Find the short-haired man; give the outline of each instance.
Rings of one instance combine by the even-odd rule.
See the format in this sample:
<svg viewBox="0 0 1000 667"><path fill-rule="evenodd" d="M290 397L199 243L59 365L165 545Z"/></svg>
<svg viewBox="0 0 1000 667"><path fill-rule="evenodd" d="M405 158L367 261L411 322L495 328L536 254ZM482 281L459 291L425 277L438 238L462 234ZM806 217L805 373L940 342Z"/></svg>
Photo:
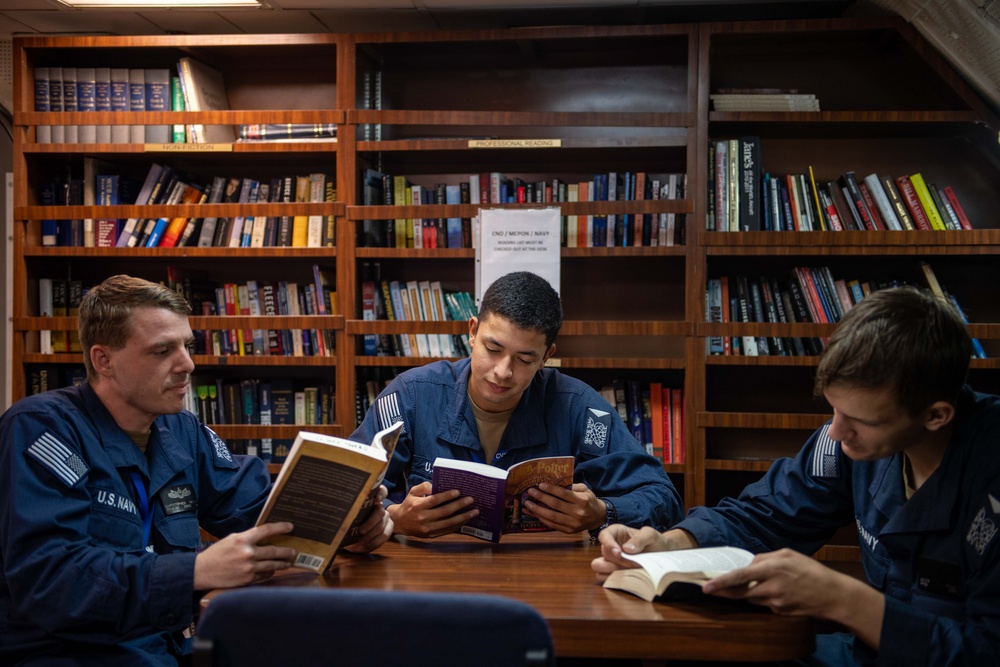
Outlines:
<svg viewBox="0 0 1000 667"><path fill-rule="evenodd" d="M270 476L261 459L232 455L223 441L183 408L194 366L186 348L192 339L186 300L165 287L129 276L114 276L86 293L79 310L79 332L88 379L83 385L27 397L8 409L0 421L0 664L35 665L173 665L191 649L184 635L192 623L195 591L249 584L290 566L295 550L259 544L264 538L292 530L289 522L254 526L270 488ZM391 536L391 522L382 511L365 524L361 549L374 549ZM222 540L200 552L200 525Z"/></svg>
<svg viewBox="0 0 1000 667"><path fill-rule="evenodd" d="M814 387L833 407L834 417L812 435L796 458L776 461L762 480L747 487L738 499L726 499L714 508L695 508L683 522L665 533L614 526L601 533L602 557L592 563L599 580L618 567L631 567L621 553L725 545L740 546L759 554L750 566L716 578L704 585L704 592L764 604L779 613L805 615L838 622L851 632L820 636L812 664L995 664L1000 651L1000 547L996 535L1000 512L1000 398L976 393L964 385L972 348L964 323L949 304L910 287L874 292L849 311L831 337L820 361ZM837 572L808 557L845 524L856 524L867 583Z"/></svg>
<svg viewBox="0 0 1000 667"><path fill-rule="evenodd" d="M368 442L377 431L399 420L405 424L386 477L388 511L398 534L433 537L456 531L477 513L467 507L473 500L452 490L431 494L431 468L436 457L483 462L506 469L518 462L545 456L575 456L575 482L570 489L544 483L531 491L524 508L550 528L567 533L598 529L617 521L631 526L667 527L682 516L681 500L659 461L645 452L610 405L589 385L542 366L556 352L555 340L563 321L559 296L545 279L525 271L505 274L490 285L482 299L478 317L471 318L469 326L471 357L456 362L440 361L401 373L382 391L351 438Z"/></svg>

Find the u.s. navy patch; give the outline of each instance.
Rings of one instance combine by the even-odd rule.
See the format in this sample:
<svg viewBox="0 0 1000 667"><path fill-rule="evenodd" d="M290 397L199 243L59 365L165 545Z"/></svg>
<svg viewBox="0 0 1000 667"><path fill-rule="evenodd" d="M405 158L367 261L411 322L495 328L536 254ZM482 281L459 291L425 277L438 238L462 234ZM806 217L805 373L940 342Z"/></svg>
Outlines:
<svg viewBox="0 0 1000 667"><path fill-rule="evenodd" d="M226 444L212 429L205 427L206 431L209 433L215 452L216 458L224 460L230 463L233 462L232 454Z"/></svg>
<svg viewBox="0 0 1000 667"><path fill-rule="evenodd" d="M810 473L813 477L835 479L840 477L839 463L840 443L830 438L828 434L830 424L822 426L813 451L813 458Z"/></svg>
<svg viewBox="0 0 1000 667"><path fill-rule="evenodd" d="M989 544L995 536L997 532L997 527L996 522L987 517L986 508L982 507L975 516L970 526L966 537L967 541L975 550L981 556Z"/></svg>
<svg viewBox="0 0 1000 667"><path fill-rule="evenodd" d="M165 515L171 515L184 512L194 512L197 508L197 499L192 484L183 484L166 487L159 492L160 499Z"/></svg>
<svg viewBox="0 0 1000 667"><path fill-rule="evenodd" d="M377 399L375 404L378 426L378 430L383 430L403 420L399 406L398 392L393 392ZM405 432L405 423L403 429L399 433Z"/></svg>
<svg viewBox="0 0 1000 667"><path fill-rule="evenodd" d="M89 469L85 462L72 450L52 433L46 432L27 448L26 452L51 472L68 487L73 487L88 473Z"/></svg>
<svg viewBox="0 0 1000 667"><path fill-rule="evenodd" d="M589 407L585 414L586 418L584 440L582 449L586 454L599 455L607 451L608 438L611 424L611 412Z"/></svg>

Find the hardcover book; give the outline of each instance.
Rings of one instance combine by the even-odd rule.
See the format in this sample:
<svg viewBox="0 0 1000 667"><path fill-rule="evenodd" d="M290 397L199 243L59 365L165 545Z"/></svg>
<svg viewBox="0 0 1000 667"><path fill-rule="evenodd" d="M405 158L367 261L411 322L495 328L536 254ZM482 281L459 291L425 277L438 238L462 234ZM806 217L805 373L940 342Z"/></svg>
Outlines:
<svg viewBox="0 0 1000 667"><path fill-rule="evenodd" d="M329 567L337 550L358 539L358 530L374 509L378 491L402 428L402 421L377 433L370 445L332 436L307 432L299 432L275 482L257 524L288 521L296 526L291 533L274 536L262 543L295 548L296 556L292 566L322 573Z"/></svg>
<svg viewBox="0 0 1000 667"><path fill-rule="evenodd" d="M435 458L432 475L433 494L457 488L463 496L473 496L474 502L468 509L477 508L481 513L463 525L459 532L487 541L498 542L504 533L533 532L550 530L544 524L525 510L523 505L529 489L543 482L568 487L572 485L574 462L573 456L539 458L515 464L506 470L482 463L441 458Z"/></svg>
<svg viewBox="0 0 1000 667"><path fill-rule="evenodd" d="M229 101L221 72L190 57L182 57L179 62L178 67L186 110L194 111L229 110ZM232 125L206 125L196 124L190 126L191 143L233 143L236 139L236 134Z"/></svg>
<svg viewBox="0 0 1000 667"><path fill-rule="evenodd" d="M748 566L755 556L748 551L734 547L711 547L671 551L641 553L633 555L623 554L624 558L638 564L638 568L614 570L602 585L606 588L626 591L650 602L658 598L666 600L687 598L699 595L702 584L719 575Z"/></svg>

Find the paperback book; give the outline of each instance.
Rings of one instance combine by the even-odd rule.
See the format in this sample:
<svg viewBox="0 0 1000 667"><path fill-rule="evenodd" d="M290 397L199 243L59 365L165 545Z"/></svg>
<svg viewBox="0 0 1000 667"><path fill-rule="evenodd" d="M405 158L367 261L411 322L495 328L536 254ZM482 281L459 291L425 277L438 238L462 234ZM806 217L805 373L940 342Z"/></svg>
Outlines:
<svg viewBox="0 0 1000 667"><path fill-rule="evenodd" d="M656 599L681 599L699 595L702 584L717 576L749 565L754 557L752 553L736 547L711 547L671 551L642 553L633 555L623 554L623 557L638 564L638 568L617 570L611 573L603 584L605 588L623 590L648 601Z"/></svg>
<svg viewBox="0 0 1000 667"><path fill-rule="evenodd" d="M321 573L329 567L337 550L357 540L359 528L370 515L377 500L378 491L402 428L402 422L398 422L376 434L370 445L332 436L308 432L298 434L276 480L257 524L286 521L294 524L293 532L269 538L265 543L294 548L297 553L292 566Z"/></svg>
<svg viewBox="0 0 1000 667"><path fill-rule="evenodd" d="M543 482L568 487L572 485L574 462L573 456L538 458L516 464L506 470L481 463L441 458L435 459L432 476L433 494L457 488L463 496L470 496L475 499L469 509L478 509L481 513L466 523L458 532L492 542L498 542L503 534L551 530L524 508L524 501L528 499L527 491Z"/></svg>

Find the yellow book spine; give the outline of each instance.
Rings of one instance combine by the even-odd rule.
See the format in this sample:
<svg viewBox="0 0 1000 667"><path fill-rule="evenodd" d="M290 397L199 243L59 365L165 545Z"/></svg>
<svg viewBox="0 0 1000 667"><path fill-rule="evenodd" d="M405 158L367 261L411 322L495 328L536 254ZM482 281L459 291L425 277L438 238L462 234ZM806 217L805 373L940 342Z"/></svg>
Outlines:
<svg viewBox="0 0 1000 667"><path fill-rule="evenodd" d="M910 175L910 179L919 200L927 216L929 222L933 230L946 230L947 228L937 209L925 182L920 173Z"/></svg>

